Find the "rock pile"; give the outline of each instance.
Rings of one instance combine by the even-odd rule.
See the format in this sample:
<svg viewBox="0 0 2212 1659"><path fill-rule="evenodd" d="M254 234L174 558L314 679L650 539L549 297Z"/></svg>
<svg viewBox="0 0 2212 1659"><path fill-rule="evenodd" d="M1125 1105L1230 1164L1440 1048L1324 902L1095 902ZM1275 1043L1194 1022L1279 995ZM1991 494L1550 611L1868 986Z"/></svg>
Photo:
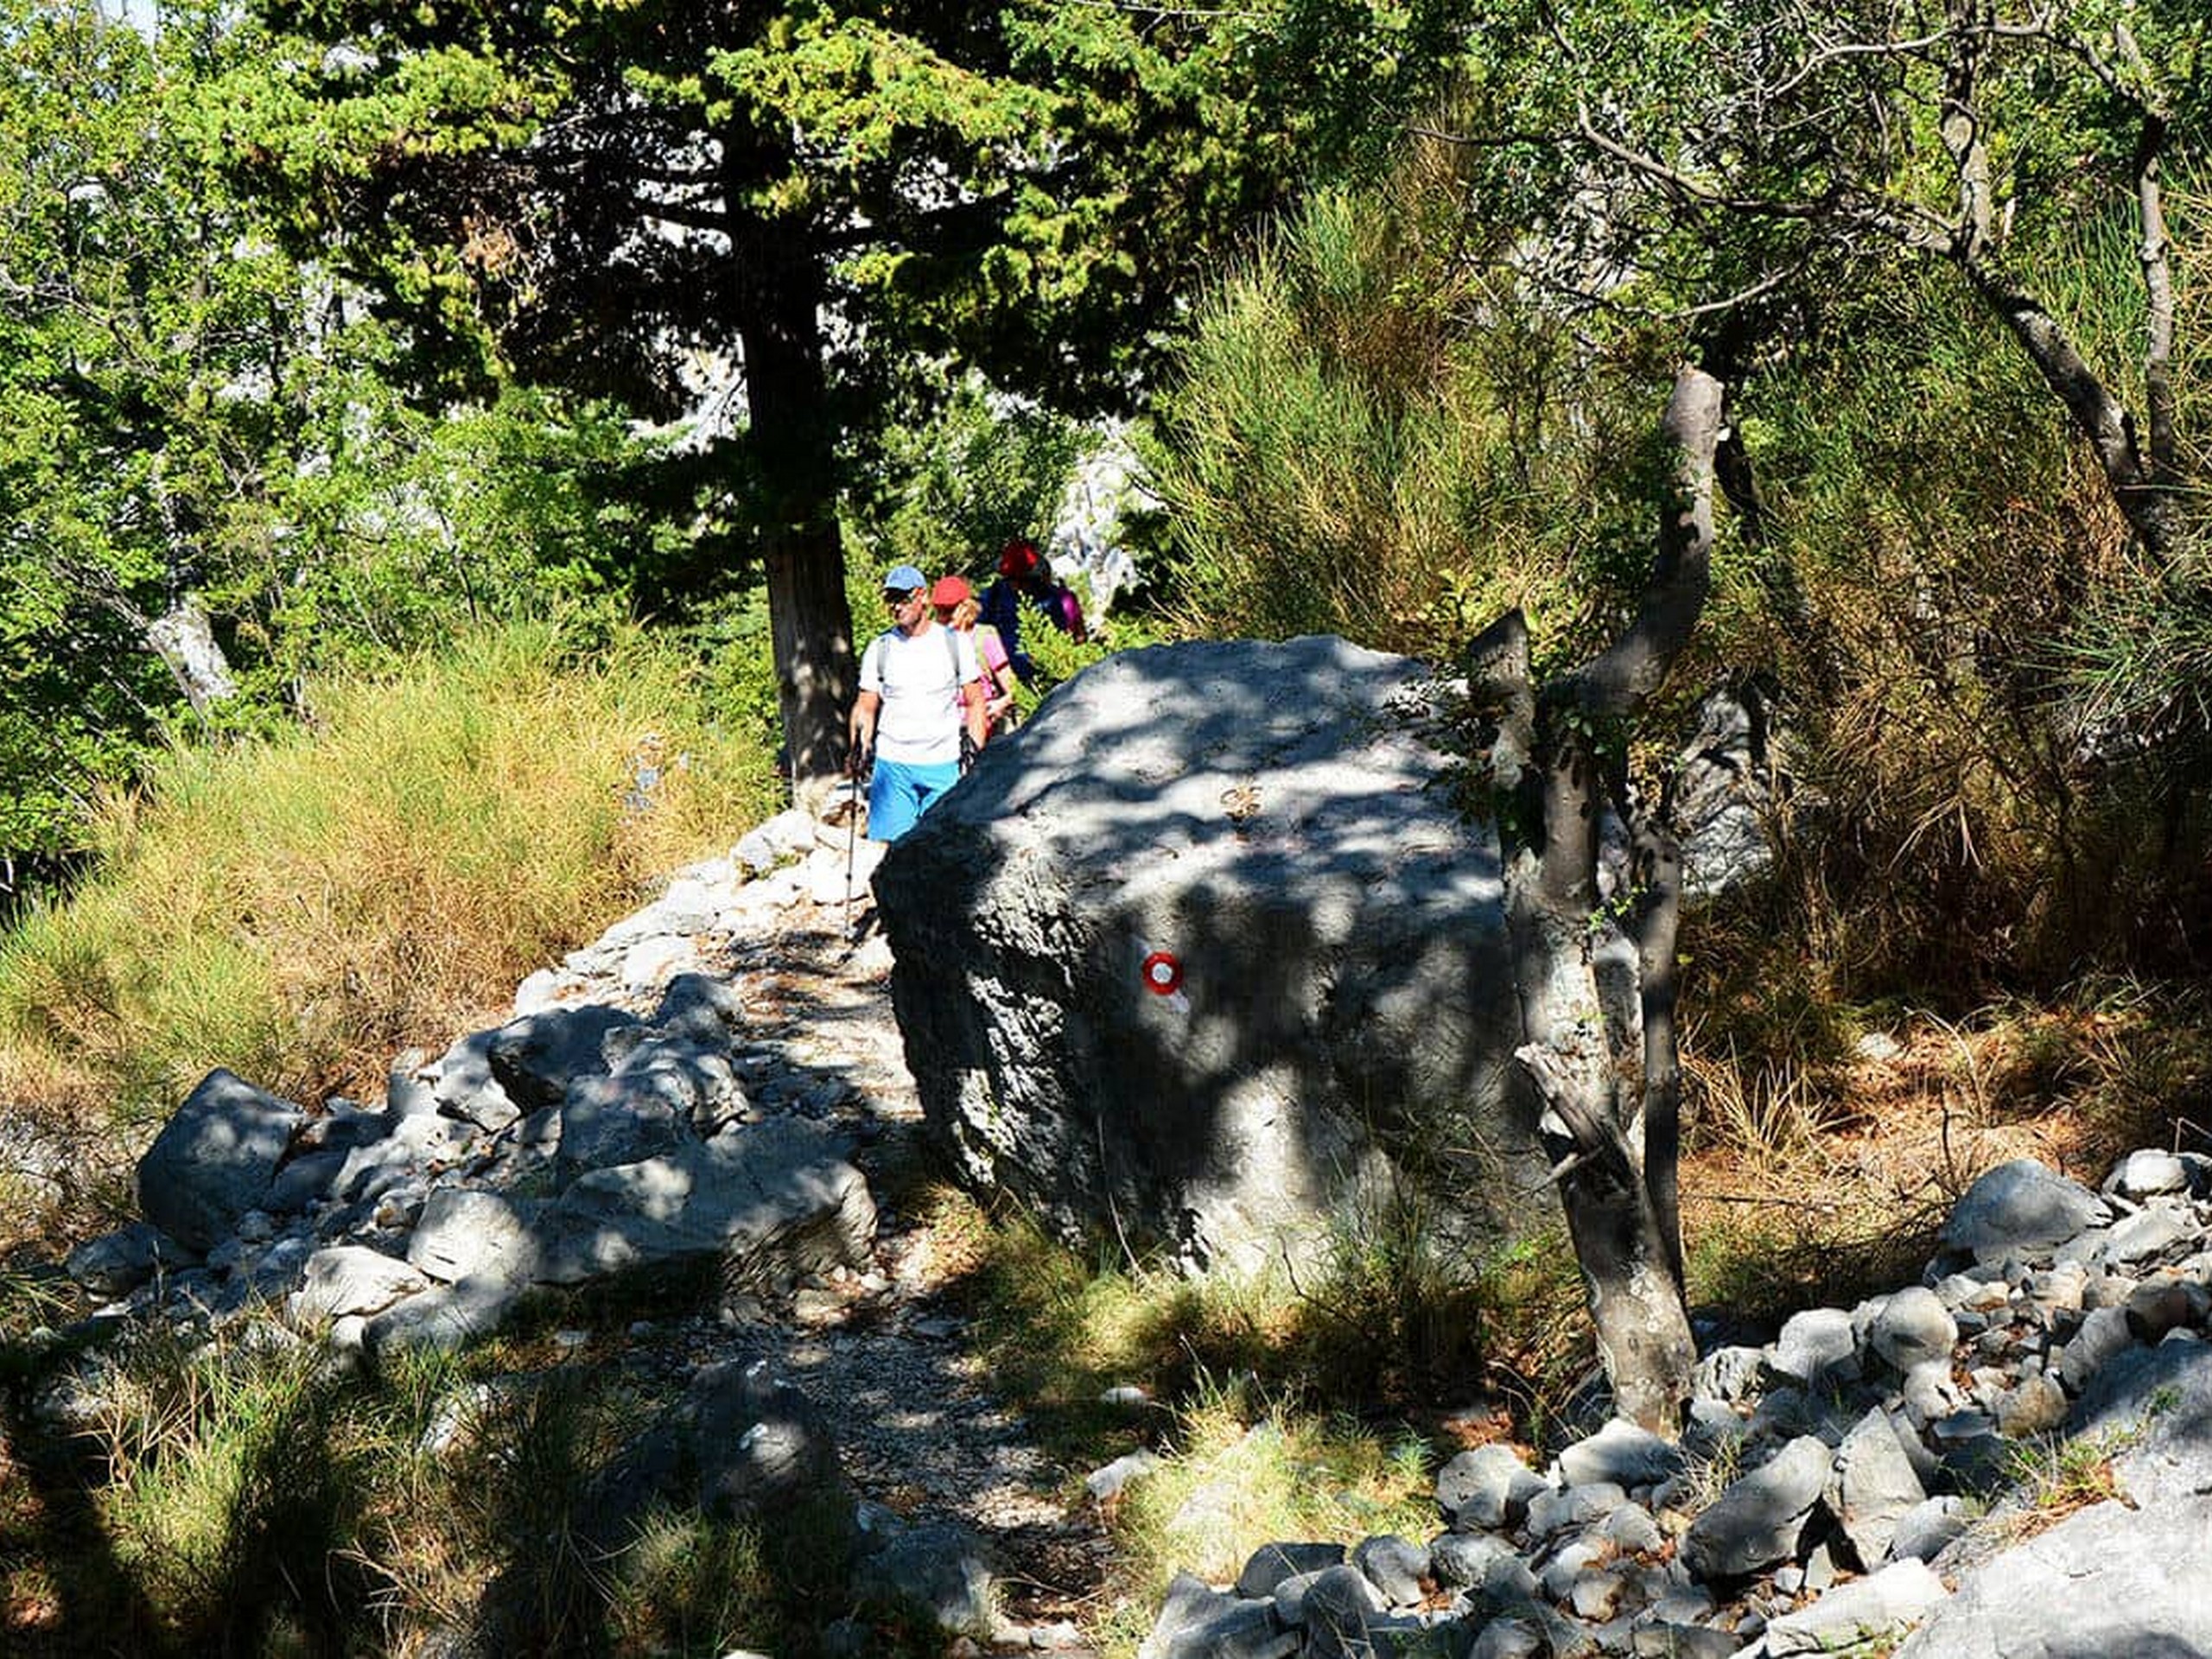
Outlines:
<svg viewBox="0 0 2212 1659"><path fill-rule="evenodd" d="M2202 1579L2212 1528L2212 1158L2137 1152L2095 1192L2027 1160L1992 1169L1957 1204L1923 1283L1858 1306L1800 1313L1764 1347L1722 1346L1701 1360L1687 1433L1677 1446L1618 1420L1563 1449L1541 1474L1502 1443L1463 1452L1443 1468L1435 1490L1445 1530L1424 1546L1391 1536L1343 1545L1281 1541L1255 1553L1231 1586L1179 1579L1141 1652L1143 1659L1329 1659L1418 1654L1476 1659L1581 1656L1785 1656L1891 1643L1917 1624L1899 1659L2014 1655L2212 1655L2212 1600ZM2113 1499L2061 1516L2054 1470L2108 1461Z"/></svg>
<svg viewBox="0 0 2212 1659"><path fill-rule="evenodd" d="M869 1192L828 1125L791 1112L765 1112L748 1097L730 1054L734 995L722 980L683 973L644 1017L610 1006L550 1007L460 1040L439 1060L396 1078L382 1111L337 1104L314 1117L219 1069L195 1088L140 1161L137 1178L146 1225L79 1248L68 1264L79 1281L223 1320L264 1303L282 1303L292 1324L377 1358L393 1348L449 1347L490 1332L527 1291L710 1257L791 1290L803 1276L864 1267L874 1224ZM141 1287L159 1259L187 1260L200 1259Z"/></svg>
<svg viewBox="0 0 2212 1659"><path fill-rule="evenodd" d="M627 1283L710 1260L721 1272L719 1306L667 1324L632 1325L620 1362L673 1388L665 1409L603 1472L584 1515L611 1548L646 1505L664 1502L713 1514L841 1515L850 1548L844 1617L824 1630L824 1651L868 1652L874 1611L931 1617L947 1632L1065 1648L1071 1627L1009 1625L995 1572L1007 1536L1084 1551L1095 1529L1029 1492L1048 1469L1012 1419L965 1379L944 1319L926 1314L926 1250L906 1218L887 1236L861 1166L918 1120L880 985L889 959L880 940L850 949L844 922L847 829L792 811L744 837L732 855L680 873L655 901L519 988L513 1020L396 1067L379 1109L334 1100L307 1110L219 1070L194 1089L139 1162L142 1222L72 1251L67 1269L100 1306L73 1328L36 1402L47 1422L65 1428L97 1422L127 1334L145 1327L324 1345L333 1365L380 1364L404 1348L454 1346L495 1331L528 1294L556 1294L619 1272ZM478 1386L480 1407L544 1386L552 1374L524 1371ZM879 849L861 842L851 853L861 899ZM903 1517L864 1496L896 1488L913 1514Z"/></svg>
<svg viewBox="0 0 2212 1659"><path fill-rule="evenodd" d="M188 1319L214 1326L270 1306L345 1353L453 1344L490 1332L525 1292L712 1258L747 1281L780 1289L866 1267L875 1218L868 1186L848 1159L846 1089L761 1098L748 1085L767 1058L741 1040L738 994L727 980L698 971L702 938L751 931L805 896L834 903L846 886L843 836L794 811L752 832L732 856L681 873L658 899L520 988L514 1020L463 1037L436 1059L401 1063L378 1109L334 1099L312 1113L219 1069L200 1082L161 1131L137 1167L143 1223L79 1247L67 1267L114 1317ZM874 849L863 846L856 880L864 883Z"/></svg>

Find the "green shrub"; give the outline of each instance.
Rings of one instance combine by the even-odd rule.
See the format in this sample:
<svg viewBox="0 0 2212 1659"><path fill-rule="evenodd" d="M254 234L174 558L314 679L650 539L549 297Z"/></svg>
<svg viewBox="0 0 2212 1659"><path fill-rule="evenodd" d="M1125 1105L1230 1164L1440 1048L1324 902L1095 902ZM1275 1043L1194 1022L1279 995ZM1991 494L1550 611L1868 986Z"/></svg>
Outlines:
<svg viewBox="0 0 2212 1659"><path fill-rule="evenodd" d="M1160 426L1156 486L1173 513L1178 554L1158 575L1159 601L1180 628L1197 634L1276 638L1325 631L1380 647L1442 657L1510 606L1528 606L1541 640L1553 641L1588 625L1592 594L1616 604L1648 562L1653 518L1646 454L1666 381L1632 330L1593 351L1560 321L1529 304L1507 264L1466 244L1452 159L1438 146L1419 143L1382 185L1316 190L1201 308Z"/></svg>

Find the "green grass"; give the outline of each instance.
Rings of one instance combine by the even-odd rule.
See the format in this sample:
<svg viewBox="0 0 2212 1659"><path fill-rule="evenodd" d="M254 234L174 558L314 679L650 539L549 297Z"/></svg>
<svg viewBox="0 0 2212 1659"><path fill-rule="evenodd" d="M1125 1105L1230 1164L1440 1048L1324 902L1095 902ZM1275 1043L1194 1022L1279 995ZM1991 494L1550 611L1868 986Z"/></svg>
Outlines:
<svg viewBox="0 0 2212 1659"><path fill-rule="evenodd" d="M1251 1384L1208 1385L1176 1414L1173 1452L1155 1472L1131 1483L1115 1516L1118 1611L1100 1630L1112 1649L1123 1650L1141 1637L1173 1573L1185 1570L1215 1583L1234 1579L1251 1554L1268 1542L1338 1539L1349 1545L1370 1535L1395 1534L1424 1540L1435 1527L1433 1452L1425 1440L1408 1431L1379 1431L1355 1419L1271 1403Z"/></svg>
<svg viewBox="0 0 2212 1659"><path fill-rule="evenodd" d="M103 1408L66 1442L27 1418L0 1418L11 1474L0 1505L0 1650L35 1656L103 1652L194 1659L201 1655L375 1655L412 1652L430 1639L459 1633L488 1652L715 1656L741 1647L803 1659L820 1650L823 1627L849 1611L842 1496L753 1521L719 1521L657 1499L610 1525L603 1478L620 1452L681 1387L644 1380L615 1364L530 1363L531 1344L504 1340L464 1356L408 1359L366 1377L331 1374L319 1349L249 1322L212 1341L140 1332L106 1351L97 1387ZM938 1650L887 1610L869 1651L918 1658ZM10 1369L32 1385L56 1361L10 1350Z"/></svg>
<svg viewBox="0 0 2212 1659"><path fill-rule="evenodd" d="M1422 1534L1433 1522L1433 1465L1457 1446L1421 1428L1439 1403L1501 1399L1518 1427L1540 1433L1589 1359L1580 1281L1563 1240L1540 1241L1483 1262L1459 1259L1409 1211L1349 1218L1313 1271L1191 1280L1103 1248L1071 1250L1018 1211L989 1216L960 1196L941 1191L916 1199L963 1278L960 1287L988 1372L1058 1462L1080 1474L1141 1446L1161 1453L1160 1469L1132 1483L1108 1508L1116 1548L1116 1578L1092 1633L1111 1653L1128 1653L1145 1632L1167 1579L1178 1569L1232 1578L1249 1552L1273 1540ZM1135 1408L1103 1399L1109 1389L1141 1388L1147 1402Z"/></svg>

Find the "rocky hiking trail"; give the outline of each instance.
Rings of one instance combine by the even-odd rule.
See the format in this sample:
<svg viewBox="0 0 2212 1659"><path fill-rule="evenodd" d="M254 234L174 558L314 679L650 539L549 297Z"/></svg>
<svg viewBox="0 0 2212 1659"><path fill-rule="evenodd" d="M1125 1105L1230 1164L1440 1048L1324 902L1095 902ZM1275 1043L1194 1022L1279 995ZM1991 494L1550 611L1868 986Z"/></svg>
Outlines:
<svg viewBox="0 0 2212 1659"><path fill-rule="evenodd" d="M733 854L677 872L650 902L519 987L505 1021L462 1037L442 1057L399 1056L382 1105L300 1107L219 1070L194 1090L138 1163L143 1222L77 1248L67 1264L110 1331L143 1323L212 1332L275 1315L274 1338L323 1342L337 1363L375 1365L409 1350L454 1350L500 1332L535 1294L594 1286L601 1326L555 1332L560 1363L626 1374L677 1403L606 1473L606 1526L654 1497L771 1517L837 1473L853 1499L873 1585L855 1606L926 1605L961 1651L1085 1651L1077 1624L1103 1585L1109 1547L1096 1509L1001 1399L967 1340L958 1281L970 1263L915 1202L928 1181L924 1123L889 1000L890 952L874 921L868 881L880 850L794 810L750 834ZM41 1409L59 1427L96 1421L108 1380L96 1348L50 1388ZM626 1325L620 1310L629 1284L699 1287L648 1298ZM847 1618L841 1650L867 1651L868 1624Z"/></svg>
<svg viewBox="0 0 2212 1659"><path fill-rule="evenodd" d="M879 1207L876 1279L862 1278L852 1300L836 1294L795 1297L791 1318L702 1333L710 1357L767 1360L821 1409L848 1474L861 1497L890 1505L914 1521L956 1521L982 1535L995 1564L1008 1643L1082 1656L1071 1624L1098 1592L1110 1546L1093 1506L1066 1502L1071 1479L1028 1436L1020 1418L992 1395L982 1364L963 1344L964 1322L951 1304L938 1242L920 1220ZM889 1000L890 959L863 893L852 907L859 941L848 933L843 905L799 904L771 930L709 946L709 969L725 971L741 992L740 1058L753 1061L747 1086L766 1096L841 1089L863 1142L855 1160L880 1192L890 1163L912 1158L922 1121Z"/></svg>
<svg viewBox="0 0 2212 1659"><path fill-rule="evenodd" d="M994 1389L963 1319L971 1242L925 1204L931 1143L890 998L891 952L868 915L868 847L849 882L846 832L791 811L671 880L649 904L518 988L512 1017L433 1058L401 1056L383 1103L302 1108L219 1069L192 1091L137 1165L143 1223L72 1251L67 1271L103 1306L81 1325L224 1328L371 1369L416 1351L448 1351L502 1332L526 1306L571 1317L558 1292L595 1286L594 1327L552 1333L571 1376L647 1379L661 1415L603 1471L582 1514L604 1541L654 1502L766 1519L823 1494L858 1499L849 1589L822 1611L825 1653L880 1650L877 1624L924 1610L957 1653L1084 1649L1080 1624L1112 1565L1102 1516ZM1590 1424L1538 1466L1502 1441L1465 1451L1438 1471L1432 1536L1271 1541L1218 1583L1184 1573L1169 1588L1138 1659L1567 1659L1889 1650L1938 1659L2028 1653L2212 1655L2212 1601L2197 1581L2145 1582L2149 1567L2212 1558L2212 1155L2141 1148L2090 1189L2028 1158L1987 1167L1957 1197L1920 1281L1849 1306L1802 1309L1768 1342L1718 1346L1702 1358L1679 1443L1617 1422ZM108 1376L93 1342L35 1404L52 1424L97 1422ZM2051 1480L2070 1460L2103 1471L2087 1509ZM533 1363L495 1382L526 1391L545 1371ZM2064 1580L2063 1605L2021 1586Z"/></svg>

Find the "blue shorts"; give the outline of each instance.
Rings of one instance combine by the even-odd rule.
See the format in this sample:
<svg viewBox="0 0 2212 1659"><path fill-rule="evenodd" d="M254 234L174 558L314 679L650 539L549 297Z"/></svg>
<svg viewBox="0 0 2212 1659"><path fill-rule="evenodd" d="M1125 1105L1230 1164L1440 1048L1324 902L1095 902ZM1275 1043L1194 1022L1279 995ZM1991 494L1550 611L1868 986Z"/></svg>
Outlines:
<svg viewBox="0 0 2212 1659"><path fill-rule="evenodd" d="M868 836L872 841L894 842L912 829L924 810L959 780L960 772L957 761L924 766L878 759L875 762L868 797Z"/></svg>

